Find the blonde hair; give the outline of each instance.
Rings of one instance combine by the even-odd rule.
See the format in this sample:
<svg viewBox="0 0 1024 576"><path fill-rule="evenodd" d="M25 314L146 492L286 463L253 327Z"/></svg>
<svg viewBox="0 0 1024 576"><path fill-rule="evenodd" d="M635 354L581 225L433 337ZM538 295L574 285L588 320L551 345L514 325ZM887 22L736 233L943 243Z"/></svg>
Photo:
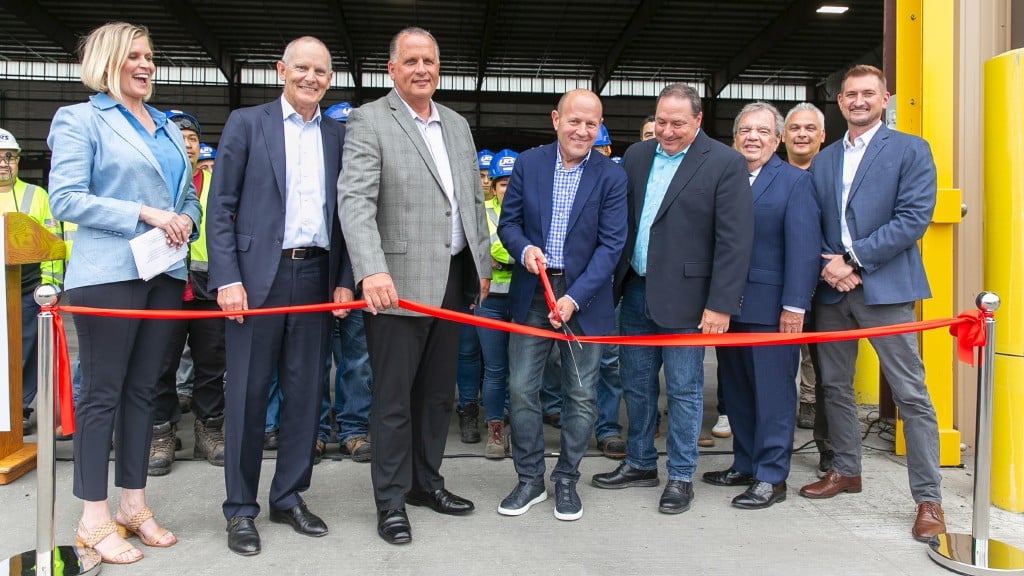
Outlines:
<svg viewBox="0 0 1024 576"><path fill-rule="evenodd" d="M121 22L112 22L96 28L86 37L81 47L82 63L80 76L84 85L95 91L108 93L116 100L123 101L120 84L120 71L129 55L132 43L136 38L145 37L148 43L150 36L147 27ZM143 100L148 101L152 94L152 82L150 82L148 91Z"/></svg>

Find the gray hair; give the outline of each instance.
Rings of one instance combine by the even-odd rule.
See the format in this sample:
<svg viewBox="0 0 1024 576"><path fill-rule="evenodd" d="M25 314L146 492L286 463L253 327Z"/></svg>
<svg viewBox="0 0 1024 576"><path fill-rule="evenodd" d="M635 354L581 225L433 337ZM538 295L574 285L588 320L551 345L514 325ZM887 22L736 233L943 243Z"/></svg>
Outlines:
<svg viewBox="0 0 1024 576"><path fill-rule="evenodd" d="M810 111L814 113L817 119L819 129L824 130L824 125L825 121L823 112L818 107L811 103L807 102L803 102L796 105L788 111L785 117L784 125L788 125L791 118L795 113L802 111Z"/></svg>
<svg viewBox="0 0 1024 576"><path fill-rule="evenodd" d="M313 36L301 36L291 41L286 47L283 53L281 61L286 65L290 63L293 57L296 46L302 43L310 42L321 46L328 55L328 70L333 72L333 63L329 48L319 39Z"/></svg>
<svg viewBox="0 0 1024 576"><path fill-rule="evenodd" d="M389 46L389 60L392 62L397 62L398 52L398 42L401 37L405 35L419 35L428 37L435 46L435 56L438 62L440 62L439 45L434 36L428 31L420 27L411 26L403 29L393 36Z"/></svg>
<svg viewBox="0 0 1024 576"><path fill-rule="evenodd" d="M663 88L659 94L657 104L664 98L669 97L673 97L681 99L686 99L690 101L694 117L702 112L702 106L701 99L696 90L692 87L684 83L674 83Z"/></svg>
<svg viewBox="0 0 1024 576"><path fill-rule="evenodd" d="M736 135L739 128L740 121L744 116L755 112L764 111L770 112L773 117L775 126L774 130L776 138L781 138L784 120L781 114L775 106L767 102L757 101L745 105L735 117L732 134Z"/></svg>

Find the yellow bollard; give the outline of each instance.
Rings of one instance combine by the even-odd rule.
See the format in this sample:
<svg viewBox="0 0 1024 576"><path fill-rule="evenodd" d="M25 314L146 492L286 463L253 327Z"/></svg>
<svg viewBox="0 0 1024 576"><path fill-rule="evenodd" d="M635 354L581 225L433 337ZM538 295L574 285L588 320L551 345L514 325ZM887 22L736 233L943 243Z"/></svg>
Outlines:
<svg viewBox="0 0 1024 576"><path fill-rule="evenodd" d="M985 288L1001 296L1002 305L996 314L996 331L994 377L991 491L992 504L1014 512L1024 512L1024 107L1024 48L999 55L987 61L984 68L984 222Z"/></svg>

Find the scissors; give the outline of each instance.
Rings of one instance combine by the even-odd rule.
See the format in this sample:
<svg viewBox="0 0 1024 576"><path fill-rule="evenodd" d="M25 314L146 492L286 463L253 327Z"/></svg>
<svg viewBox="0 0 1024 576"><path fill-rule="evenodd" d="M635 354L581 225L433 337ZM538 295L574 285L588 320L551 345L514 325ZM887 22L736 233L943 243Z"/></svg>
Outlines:
<svg viewBox="0 0 1024 576"><path fill-rule="evenodd" d="M574 343L582 350L582 345L564 320L562 321L561 314L557 307L557 303L552 290L551 285L546 273L546 266L539 259L535 259L543 289L546 302L550 311L560 320L562 330L564 334L570 338L568 346L574 369L576 373L578 382L582 387L582 382L573 348Z"/></svg>

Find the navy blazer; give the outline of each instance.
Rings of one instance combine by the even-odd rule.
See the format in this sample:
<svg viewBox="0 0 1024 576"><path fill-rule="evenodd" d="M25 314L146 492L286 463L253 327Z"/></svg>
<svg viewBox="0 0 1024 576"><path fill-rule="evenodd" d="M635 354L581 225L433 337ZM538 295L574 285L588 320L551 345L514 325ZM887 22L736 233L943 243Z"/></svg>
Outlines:
<svg viewBox="0 0 1024 576"><path fill-rule="evenodd" d="M206 229L210 268L210 290L241 281L246 291L248 307L259 308L266 299L280 263L285 223L286 166L283 116L280 98L266 104L237 110L228 117L218 145L218 161L213 175L207 207ZM345 128L337 122L323 115L320 122L324 156L325 216L330 237L330 262L329 285L354 288L351 268L337 214L337 180L340 171ZM330 300L330 294L324 294L325 302Z"/></svg>
<svg viewBox="0 0 1024 576"><path fill-rule="evenodd" d="M626 239L626 176L619 166L597 152L591 152L583 171L569 216L563 252L567 293L580 307L574 315L585 335L606 335L615 331L615 317L612 293L612 276ZM516 261L509 290L512 316L516 322L523 323L540 278L531 273L518 261L527 245L535 245L543 250L550 230L552 214L552 196L557 148L553 143L523 152L517 158L502 205L498 234L502 243Z"/></svg>
<svg viewBox="0 0 1024 576"><path fill-rule="evenodd" d="M783 305L809 310L813 293L819 277L821 233L819 223L820 214L810 175L805 171L790 165L773 154L767 163L762 166L752 186L754 221L754 240L741 313L732 317L742 323L778 326Z"/></svg>
<svg viewBox="0 0 1024 576"><path fill-rule="evenodd" d="M928 144L921 138L889 129L883 123L868 145L854 178L847 201L846 220L853 242L853 249L863 268L861 275L865 303L871 305L914 302L932 296L917 243L926 230L934 210L937 186L935 165ZM842 196L844 144L840 139L822 150L814 159L810 167L821 211L824 253L843 254L839 208ZM817 292L820 303L836 303L843 295L822 281Z"/></svg>
<svg viewBox="0 0 1024 576"><path fill-rule="evenodd" d="M736 151L709 137L701 130L696 136L670 183L651 227L647 258L646 291L648 317L663 328L694 329L700 322L705 308L732 315L740 312L753 239L753 222L751 192L745 159ZM616 287L619 294L628 275L647 186L657 144L655 138L629 146L621 163L628 176L629 233L623 255L616 272Z"/></svg>

